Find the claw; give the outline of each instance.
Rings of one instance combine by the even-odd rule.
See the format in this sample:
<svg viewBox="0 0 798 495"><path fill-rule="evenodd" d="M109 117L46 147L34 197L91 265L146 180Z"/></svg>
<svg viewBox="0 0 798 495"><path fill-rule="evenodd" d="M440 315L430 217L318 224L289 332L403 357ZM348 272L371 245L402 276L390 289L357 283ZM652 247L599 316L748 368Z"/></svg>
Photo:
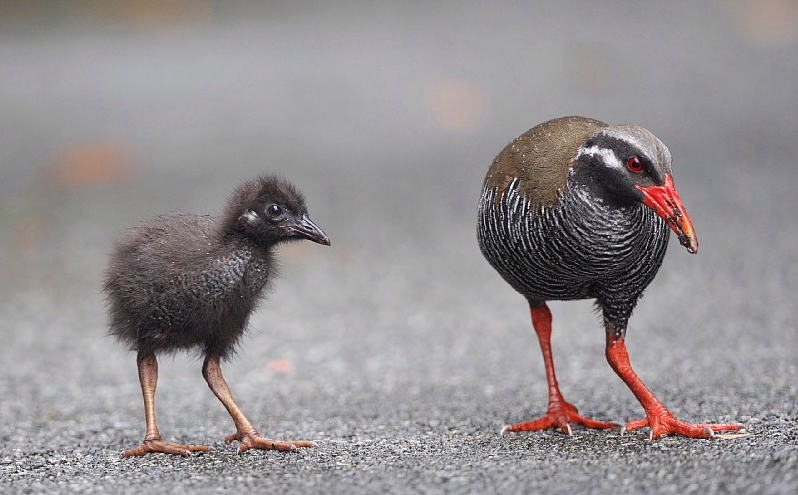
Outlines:
<svg viewBox="0 0 798 495"><path fill-rule="evenodd" d="M573 430L571 423L594 429L612 429L617 428L620 424L612 422L596 420L590 417L584 416L579 414L577 408L572 404L561 399L555 402L550 402L549 408L547 414L537 419L523 423L505 426L502 430L502 433L510 431L512 432L545 430L551 428L557 428L567 435L573 435Z"/></svg>
<svg viewBox="0 0 798 495"><path fill-rule="evenodd" d="M226 437L225 442L228 444L235 440L241 442L237 449L237 454L242 454L248 450L253 449L269 450L288 451L294 451L300 448L313 448L318 446L315 442L309 441L286 441L274 440L260 436L257 430L249 433L237 433Z"/></svg>
<svg viewBox="0 0 798 495"><path fill-rule="evenodd" d="M186 445L164 440L159 437L152 438L146 438L142 444L137 448L125 451L122 455L125 457L138 456L142 456L148 453L156 453L154 452L176 455L180 455L184 457L192 456L192 452L205 452L214 450L210 446L200 445Z"/></svg>
<svg viewBox="0 0 798 495"><path fill-rule="evenodd" d="M626 431L630 431L644 427L650 427L649 439L652 440L656 439L663 435L680 435L695 438L717 438L716 432L729 430L734 431L742 430L744 426L738 423L708 424L697 424L676 420L672 414L665 409L661 413L652 415L646 418L629 422L626 426Z"/></svg>

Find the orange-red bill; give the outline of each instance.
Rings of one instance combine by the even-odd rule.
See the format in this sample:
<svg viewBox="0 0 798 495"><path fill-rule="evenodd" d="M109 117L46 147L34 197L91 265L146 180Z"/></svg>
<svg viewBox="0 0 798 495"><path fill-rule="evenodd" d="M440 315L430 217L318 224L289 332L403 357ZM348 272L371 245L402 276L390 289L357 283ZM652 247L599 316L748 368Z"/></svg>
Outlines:
<svg viewBox="0 0 798 495"><path fill-rule="evenodd" d="M671 174L667 174L664 186L637 187L645 197L643 204L652 208L658 215L662 217L678 236L679 241L691 253L696 253L698 249L698 241L690 218L683 204L675 187Z"/></svg>

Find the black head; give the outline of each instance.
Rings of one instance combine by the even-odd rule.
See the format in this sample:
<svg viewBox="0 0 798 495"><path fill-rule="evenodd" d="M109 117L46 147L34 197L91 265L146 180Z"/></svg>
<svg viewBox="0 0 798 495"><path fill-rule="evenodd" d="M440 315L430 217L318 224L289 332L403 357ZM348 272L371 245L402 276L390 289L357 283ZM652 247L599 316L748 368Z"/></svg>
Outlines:
<svg viewBox="0 0 798 495"><path fill-rule="evenodd" d="M671 173L671 156L669 150L659 139L646 129L635 125L619 125L605 128L590 137L578 151L573 173L579 173L595 195L611 203L624 205L645 200L640 189L664 184L667 176Z"/></svg>
<svg viewBox="0 0 798 495"><path fill-rule="evenodd" d="M635 125L608 126L593 135L578 150L573 169L574 179L586 185L595 197L611 205L626 206L640 203L653 209L677 234L681 243L692 253L697 252L698 244L692 223L673 183L670 152L664 144L648 130Z"/></svg>
<svg viewBox="0 0 798 495"><path fill-rule="evenodd" d="M227 234L242 235L261 245L270 245L282 241L308 239L321 244L330 245L330 241L326 234L308 217L307 210L303 196L293 185L284 179L276 176L262 176L241 185L231 197L226 207L224 217L224 227Z"/></svg>

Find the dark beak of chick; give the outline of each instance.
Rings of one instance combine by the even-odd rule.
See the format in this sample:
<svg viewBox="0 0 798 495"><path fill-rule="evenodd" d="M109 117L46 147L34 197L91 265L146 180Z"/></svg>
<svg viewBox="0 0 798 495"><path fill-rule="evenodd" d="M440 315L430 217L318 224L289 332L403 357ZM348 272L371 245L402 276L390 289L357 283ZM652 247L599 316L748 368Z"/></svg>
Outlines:
<svg viewBox="0 0 798 495"><path fill-rule="evenodd" d="M294 236L310 240L323 245L331 245L330 238L309 218L307 214L303 214L303 216L295 222L286 226L286 229Z"/></svg>
<svg viewBox="0 0 798 495"><path fill-rule="evenodd" d="M668 173L664 185L660 186L643 187L637 186L644 196L643 204L652 208L660 216L664 219L677 235L680 242L691 253L695 254L698 249L698 241L690 218L680 198L673 181L672 176Z"/></svg>

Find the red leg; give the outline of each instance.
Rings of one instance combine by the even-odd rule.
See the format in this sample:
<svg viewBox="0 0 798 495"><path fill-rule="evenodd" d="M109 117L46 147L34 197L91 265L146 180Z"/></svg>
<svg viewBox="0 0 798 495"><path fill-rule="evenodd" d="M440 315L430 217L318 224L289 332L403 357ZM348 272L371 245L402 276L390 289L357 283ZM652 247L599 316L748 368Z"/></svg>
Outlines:
<svg viewBox="0 0 798 495"><path fill-rule="evenodd" d="M743 429L744 425L737 423L711 424L695 424L676 420L672 413L658 400L637 375L632 368L623 337L611 336L608 340L606 355L609 363L612 368L628 386L644 408L647 418L628 422L625 429L629 431L647 426L651 428L650 438L655 439L662 435L674 434L698 438L706 438L713 437L715 431L731 430L736 431Z"/></svg>
<svg viewBox="0 0 798 495"><path fill-rule="evenodd" d="M538 419L528 422L505 426L501 432L533 431L557 427L567 434L572 434L571 423L595 429L611 429L620 427L617 423L597 420L579 414L577 408L565 400L559 388L555 372L551 343L551 312L545 303L539 306L530 303L530 307L533 325L538 336L544 360L549 390L549 405L547 414Z"/></svg>
<svg viewBox="0 0 798 495"><path fill-rule="evenodd" d="M203 375L212 391L223 404L231 416L235 424L237 432L226 437L225 442L228 444L235 440L241 442L237 452L240 454L250 449L279 450L283 451L296 449L302 447L316 447L315 443L311 441L282 441L269 439L261 436L252 424L245 416L234 400L231 392L222 374L218 357L209 357L205 359L203 366Z"/></svg>
<svg viewBox="0 0 798 495"><path fill-rule="evenodd" d="M140 382L144 400L147 432L142 445L135 449L128 450L123 453L124 457L139 456L152 452L158 452L185 456L189 456L192 452L213 450L209 446L199 445L187 445L166 441L161 439L157 424L155 413L155 395L158 372L158 364L154 355L138 355L137 362Z"/></svg>

